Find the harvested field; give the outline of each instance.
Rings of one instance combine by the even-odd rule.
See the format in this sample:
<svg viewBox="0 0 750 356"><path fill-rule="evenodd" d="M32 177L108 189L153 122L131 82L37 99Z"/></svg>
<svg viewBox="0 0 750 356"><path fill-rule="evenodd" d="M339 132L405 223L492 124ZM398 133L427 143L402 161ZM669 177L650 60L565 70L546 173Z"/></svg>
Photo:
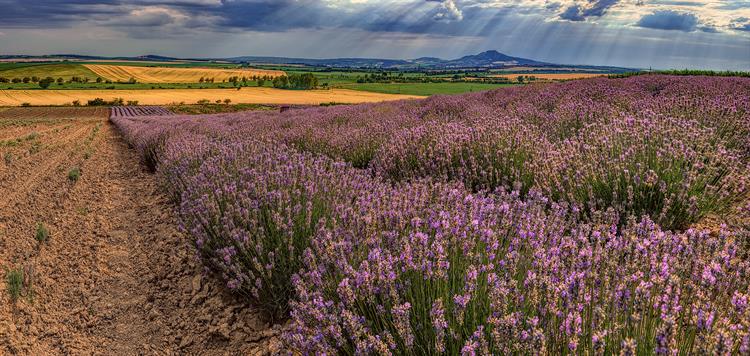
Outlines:
<svg viewBox="0 0 750 356"><path fill-rule="evenodd" d="M606 76L606 73L527 73L525 74L512 74L492 75L489 77L502 78L506 78L512 80L516 80L518 76L533 76L538 79L549 80L566 80L581 79L597 77Z"/></svg>
<svg viewBox="0 0 750 356"><path fill-rule="evenodd" d="M263 76L276 77L286 74L282 71L254 69L229 69L195 68L153 67L129 66L86 64L84 66L100 76L113 81L120 81L124 82L133 78L139 82L144 83L198 83L201 78L212 78L214 82L228 81L230 77L244 77L249 78L253 76Z"/></svg>
<svg viewBox="0 0 750 356"><path fill-rule="evenodd" d="M220 285L204 274L187 241L177 230L174 218L164 196L158 192L154 177L144 171L137 158L106 119L106 108L79 108L83 118L70 119L69 108L22 108L5 111L15 112L13 120L26 138L11 146L0 146L0 245L0 268L4 282L7 270L23 273L23 289L14 302L3 281L0 296L0 355L116 354L121 355L156 354L225 354L229 351L250 354L269 350L277 339L278 329L270 329L253 308L246 307L224 292ZM39 126L37 113L43 109L51 119ZM44 239L38 239L38 226L41 222L48 232ZM22 110L33 119L26 125L21 125ZM74 182L68 172L75 167L81 176Z"/></svg>
<svg viewBox="0 0 750 356"><path fill-rule="evenodd" d="M175 89L153 90L0 90L0 106L19 106L23 103L28 103L32 105L66 105L78 100L83 103L96 98L102 98L109 101L118 98L137 101L143 105L164 105L176 103L194 104L201 100L208 100L212 102L219 100L229 99L234 103L279 104L316 104L333 102L340 103L352 103L375 102L414 98L419 96L386 94L342 89L320 90L285 90L269 88L250 87L239 90L233 89Z"/></svg>

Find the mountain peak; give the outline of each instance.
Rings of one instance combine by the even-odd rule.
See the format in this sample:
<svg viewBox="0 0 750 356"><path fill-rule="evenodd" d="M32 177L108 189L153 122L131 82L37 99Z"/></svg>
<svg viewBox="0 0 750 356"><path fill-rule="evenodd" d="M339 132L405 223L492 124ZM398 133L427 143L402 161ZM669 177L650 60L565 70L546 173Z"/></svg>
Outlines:
<svg viewBox="0 0 750 356"><path fill-rule="evenodd" d="M543 63L524 58L514 57L501 53L496 50L488 50L475 55L468 55L449 62L450 66L463 66L472 67L470 66L483 67L505 66L512 65L540 65L545 63Z"/></svg>

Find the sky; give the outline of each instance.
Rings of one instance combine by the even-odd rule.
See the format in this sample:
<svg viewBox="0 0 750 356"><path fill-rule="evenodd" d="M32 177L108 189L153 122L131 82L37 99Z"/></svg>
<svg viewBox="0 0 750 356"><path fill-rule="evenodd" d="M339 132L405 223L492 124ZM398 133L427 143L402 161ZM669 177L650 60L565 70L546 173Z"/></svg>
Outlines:
<svg viewBox="0 0 750 356"><path fill-rule="evenodd" d="M623 66L637 68L696 68L730 70L750 70L750 0L532 0L528 1L500 0L99 0L0 0L0 54L56 54L67 53L110 56L133 56L149 54L196 58L218 58L247 55L316 58L356 57L406 59L428 56L451 59L492 49L511 55L555 63Z"/></svg>

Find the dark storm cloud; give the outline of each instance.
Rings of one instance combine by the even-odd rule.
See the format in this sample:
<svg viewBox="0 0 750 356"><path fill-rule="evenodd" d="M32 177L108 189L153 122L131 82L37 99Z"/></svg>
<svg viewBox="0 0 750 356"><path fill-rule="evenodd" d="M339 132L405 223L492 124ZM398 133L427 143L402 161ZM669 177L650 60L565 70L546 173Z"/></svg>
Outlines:
<svg viewBox="0 0 750 356"><path fill-rule="evenodd" d="M648 15L644 15L635 26L646 28L666 30L675 30L687 32L695 31L698 25L698 18L693 14L680 12L669 10L660 10Z"/></svg>
<svg viewBox="0 0 750 356"><path fill-rule="evenodd" d="M221 27L238 28L262 31L275 31L299 28L313 28L323 26L327 24L332 25L341 20L335 16L335 12L318 2L308 1L278 0L257 0L255 1L223 1L221 6L210 9L204 13L220 17L217 25Z"/></svg>
<svg viewBox="0 0 750 356"><path fill-rule="evenodd" d="M121 27L154 27L173 23L174 19L169 12L154 12L136 17L132 16L133 12L151 8L157 8L174 10L188 18L209 19L214 30L220 31L236 29L258 31L282 31L294 29L310 29L343 27L374 31L414 31L418 34L428 30L437 22L462 21L463 13L454 0L430 1L390 4L386 7L376 3L360 4L344 9L313 0L225 0L214 2L206 0L188 1L111 0L97 1L74 0L62 3L57 0L36 0L32 1L0 0L0 6L3 10L0 28L41 28L69 26L94 21L99 25Z"/></svg>
<svg viewBox="0 0 750 356"><path fill-rule="evenodd" d="M67 1L61 4L61 2L52 0L29 1L7 0L0 0L0 9L2 9L2 21L0 21L0 26L5 28L26 27L54 27L77 21L87 20L92 17L111 16L116 16L122 13L107 5L115 5L116 1L99 1L95 2L85 1Z"/></svg>
<svg viewBox="0 0 750 356"><path fill-rule="evenodd" d="M2 9L0 27L7 28L45 28L67 26L93 21L101 21L105 24L135 26L156 26L160 23L167 24L171 22L168 14L163 13L164 17L160 19L154 16L149 19L135 20L131 22L120 18L128 16L133 10L142 10L157 7L176 9L190 15L199 16L209 14L219 7L209 1L203 0L190 1L148 0L74 0L70 1L48 0L0 0L0 9Z"/></svg>

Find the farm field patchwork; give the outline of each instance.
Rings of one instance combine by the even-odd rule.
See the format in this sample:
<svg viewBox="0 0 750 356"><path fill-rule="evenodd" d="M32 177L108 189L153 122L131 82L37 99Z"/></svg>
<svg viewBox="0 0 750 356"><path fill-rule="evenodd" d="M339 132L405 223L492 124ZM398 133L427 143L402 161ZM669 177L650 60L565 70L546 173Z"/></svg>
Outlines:
<svg viewBox="0 0 750 356"><path fill-rule="evenodd" d="M197 116L117 118L111 119L157 177L205 266L215 272L231 290L278 322L290 321L283 337L290 351L305 354L335 353L520 354L542 353L623 354L712 354L750 351L750 243L750 196L750 79L647 75L624 79L601 78L406 101L271 112L247 112Z"/></svg>
<svg viewBox="0 0 750 356"><path fill-rule="evenodd" d="M120 97L129 101L135 100L144 105L164 105L182 102L188 104L194 104L202 100L208 100L212 102L229 99L234 103L279 104L316 104L333 102L340 103L355 103L418 98L418 96L375 93L342 89L318 90L285 90L262 87L247 87L240 90L234 89L186 89L140 90L0 90L0 106L19 106L26 102L32 105L68 105L77 100L84 104L89 100L100 98L110 101Z"/></svg>
<svg viewBox="0 0 750 356"><path fill-rule="evenodd" d="M113 65L87 64L83 66L101 77L113 81L126 82L132 78L141 83L198 83L201 78L207 79L211 79L215 82L221 82L228 81L231 77L248 78L255 76L262 76L275 77L285 75L282 71L251 69L227 69L205 68L151 67Z"/></svg>

